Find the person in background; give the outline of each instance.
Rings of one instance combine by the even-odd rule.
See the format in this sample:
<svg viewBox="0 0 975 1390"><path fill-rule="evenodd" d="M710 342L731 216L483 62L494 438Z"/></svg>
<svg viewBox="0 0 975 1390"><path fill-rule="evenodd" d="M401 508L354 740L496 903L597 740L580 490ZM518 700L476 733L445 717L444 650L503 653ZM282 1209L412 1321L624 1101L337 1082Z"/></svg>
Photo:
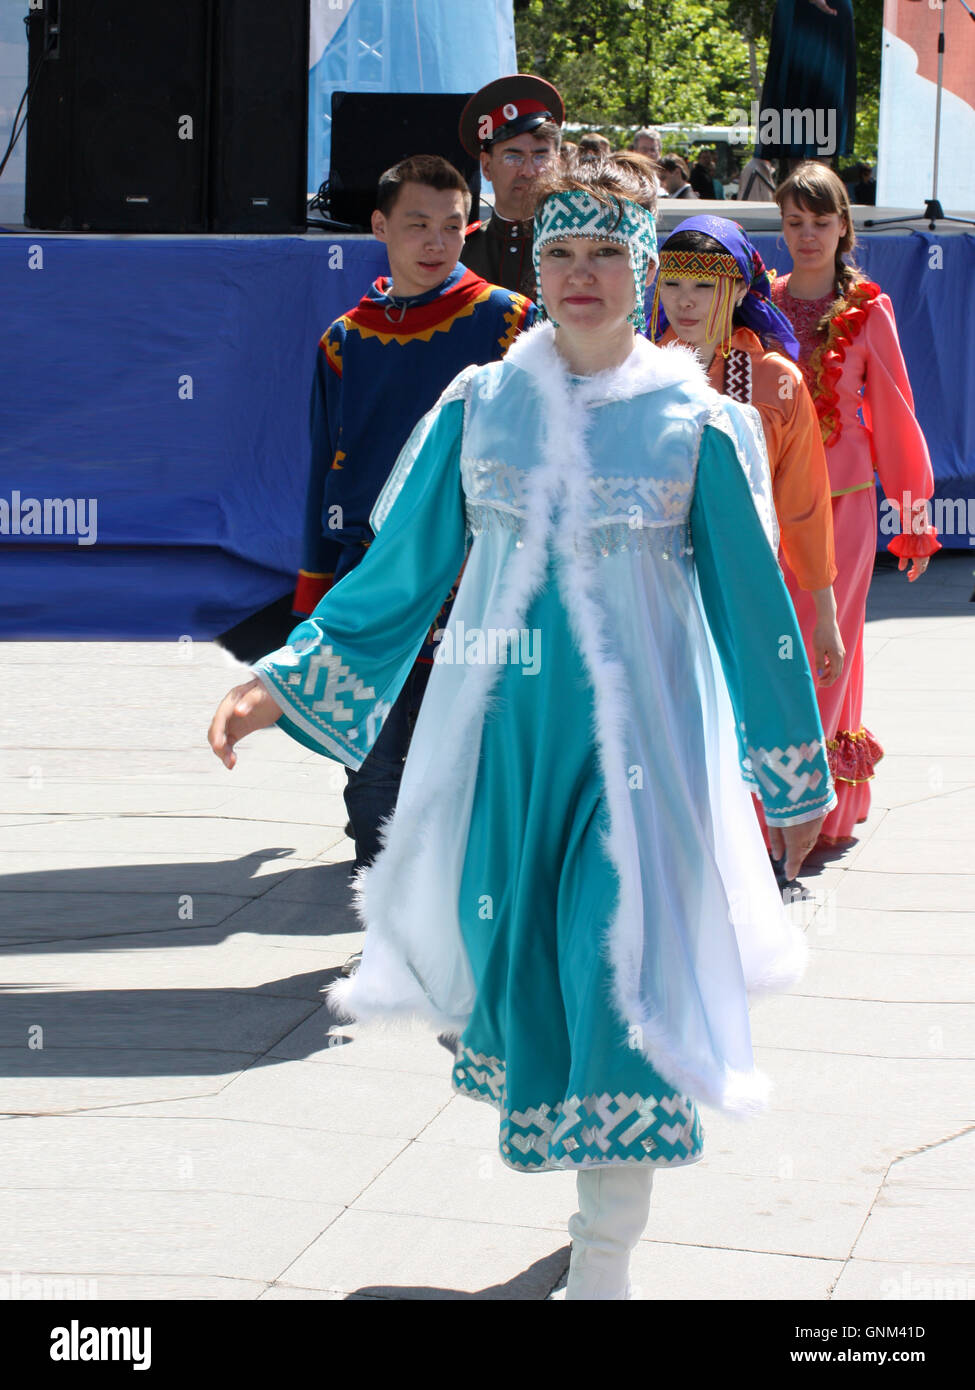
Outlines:
<svg viewBox="0 0 975 1390"><path fill-rule="evenodd" d="M841 177L847 189L852 204L875 206L876 198L876 183L874 173L871 165L862 161L856 163L848 170L841 172Z"/></svg>
<svg viewBox="0 0 975 1390"><path fill-rule="evenodd" d="M647 127L637 131L633 138L631 149L629 153L637 154L647 159L651 165L655 190L656 199L666 196L660 178L661 171L659 165L662 148L660 133L655 129Z"/></svg>
<svg viewBox="0 0 975 1390"><path fill-rule="evenodd" d="M910 563L909 582L917 581L940 546L927 512L935 481L926 443L917 418L891 300L848 259L856 245L849 195L836 172L811 160L795 170L776 191L783 233L794 270L772 282L772 299L791 323L800 347L799 362L815 404L825 448L830 482L838 575L834 584L840 630L847 656L840 681L817 691L839 801L822 826L823 847L842 846L870 811L870 782L884 749L862 722L864 673L863 644L866 600L874 568L878 522L875 479L879 479L887 499L900 511L901 533L888 543L902 570ZM809 600L788 564L782 567L805 635L812 630Z"/></svg>
<svg viewBox="0 0 975 1390"><path fill-rule="evenodd" d="M633 137L632 144L633 152L640 154L651 160L654 164L658 164L661 156L662 146L660 134L656 129L647 127L637 131Z"/></svg>
<svg viewBox="0 0 975 1390"><path fill-rule="evenodd" d="M466 182L457 169L439 156L421 155L400 162L381 176L372 223L374 235L386 245L391 275L378 278L356 306L333 322L320 339L312 396L312 458L306 501L303 558L294 600L294 614L305 616L362 561L374 537L369 516L410 431L462 365L500 359L521 330L535 321L536 309L523 295L490 284L458 263L472 199ZM348 769L345 802L356 850L355 869L368 864L379 850L379 825L393 811L411 729L429 673L434 648L428 643L394 704L370 755L359 769Z"/></svg>
<svg viewBox="0 0 975 1390"><path fill-rule="evenodd" d="M716 390L757 409L767 445L774 505L783 554L799 585L812 601L803 609L803 617L816 616L813 629L802 634L820 688L832 686L841 676L845 651L838 626L832 585L836 576L829 477L815 408L796 361L800 351L789 321L771 304L769 279L759 253L738 223L704 214L681 222L662 245L651 323L662 346L678 340L694 348ZM770 842L775 860L781 860L781 839L773 829Z"/></svg>
<svg viewBox="0 0 975 1390"><path fill-rule="evenodd" d="M801 161L823 154L850 156L855 134L857 58L853 0L777 0L772 19L768 59L760 103L761 112L778 111L781 122L779 138L763 143L763 153L767 158ZM826 150L813 143L814 132L805 123L798 131L792 121L786 122L785 113L806 110L825 116L832 149Z"/></svg>
<svg viewBox="0 0 975 1390"><path fill-rule="evenodd" d="M690 185L688 165L681 155L667 153L659 162L661 184L667 196L674 199L697 199L698 195Z"/></svg>
<svg viewBox="0 0 975 1390"><path fill-rule="evenodd" d="M495 208L490 218L470 224L461 257L464 264L490 282L515 290L534 300L536 290L532 262L533 210L535 194L540 177L558 166L564 106L556 87L533 75L517 74L494 80L474 94L462 112L459 125L460 142L469 154L479 157L482 176L492 184Z"/></svg>
<svg viewBox="0 0 975 1390"><path fill-rule="evenodd" d="M738 183L737 201L771 202L775 201L775 164L765 157L757 150L739 174Z"/></svg>
<svg viewBox="0 0 975 1390"><path fill-rule="evenodd" d="M729 149L727 156L727 182L724 186L723 192L726 199L736 199L738 190L743 161L734 153L733 149Z"/></svg>
<svg viewBox="0 0 975 1390"><path fill-rule="evenodd" d="M587 155L603 158L608 157L612 151L611 142L605 137L595 132L591 132L581 136L578 147L580 156Z"/></svg>
<svg viewBox="0 0 975 1390"><path fill-rule="evenodd" d="M690 172L691 185L700 199L724 199L724 190L717 176L717 158L716 151L706 147L700 151L697 160Z"/></svg>

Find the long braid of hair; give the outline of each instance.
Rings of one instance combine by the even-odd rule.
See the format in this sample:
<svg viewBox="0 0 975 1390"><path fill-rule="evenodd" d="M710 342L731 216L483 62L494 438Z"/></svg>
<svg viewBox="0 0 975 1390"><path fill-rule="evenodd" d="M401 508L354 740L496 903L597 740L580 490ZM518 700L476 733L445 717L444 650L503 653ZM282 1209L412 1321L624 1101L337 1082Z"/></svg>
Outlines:
<svg viewBox="0 0 975 1390"><path fill-rule="evenodd" d="M835 297L817 324L817 334L824 338L828 331L831 320L846 308L848 297L857 284L863 281L865 277L859 267L847 264L844 260L842 251L837 247L834 264L834 287Z"/></svg>

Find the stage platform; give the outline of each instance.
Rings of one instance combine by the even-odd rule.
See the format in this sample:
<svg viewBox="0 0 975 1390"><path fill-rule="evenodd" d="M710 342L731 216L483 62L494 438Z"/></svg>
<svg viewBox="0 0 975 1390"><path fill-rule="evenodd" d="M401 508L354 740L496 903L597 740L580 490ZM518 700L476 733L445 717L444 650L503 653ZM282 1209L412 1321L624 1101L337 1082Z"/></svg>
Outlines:
<svg viewBox="0 0 975 1390"><path fill-rule="evenodd" d="M6 639L83 638L209 639L289 591L297 568L309 450L308 415L314 357L320 333L385 269L384 248L371 237L316 233L283 237L113 236L6 228L0 236L0 300L5 308L0 383L0 499L11 513L0 543L5 580L0 593L0 635ZM894 229L862 234L858 260L893 298L918 410L932 452L940 497L951 501L956 532L943 537L945 545L969 547L975 535L975 412L975 236L946 222L937 231ZM773 205L663 201L661 231L694 212L713 211L748 226L766 262L783 273L790 267ZM49 532L60 520L62 534L10 534L15 516L26 517L30 500L51 503ZM894 212L862 208L856 222Z"/></svg>

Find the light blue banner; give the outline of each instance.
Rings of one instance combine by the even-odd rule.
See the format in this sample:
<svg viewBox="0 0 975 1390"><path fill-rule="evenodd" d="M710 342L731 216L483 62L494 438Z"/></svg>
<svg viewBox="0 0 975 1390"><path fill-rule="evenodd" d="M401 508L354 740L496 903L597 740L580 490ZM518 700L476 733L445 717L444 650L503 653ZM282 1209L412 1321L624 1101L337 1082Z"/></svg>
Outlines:
<svg viewBox="0 0 975 1390"><path fill-rule="evenodd" d="M27 33L24 18L28 11L28 0L0 0L0 161L7 147L18 103L27 85L28 73ZM22 224L24 210L26 130L22 135L0 178L0 223Z"/></svg>
<svg viewBox="0 0 975 1390"><path fill-rule="evenodd" d="M312 0L309 100L308 188L315 191L327 176L330 156L331 97L335 90L355 92L441 93L474 91L499 76L517 71L512 0Z"/></svg>

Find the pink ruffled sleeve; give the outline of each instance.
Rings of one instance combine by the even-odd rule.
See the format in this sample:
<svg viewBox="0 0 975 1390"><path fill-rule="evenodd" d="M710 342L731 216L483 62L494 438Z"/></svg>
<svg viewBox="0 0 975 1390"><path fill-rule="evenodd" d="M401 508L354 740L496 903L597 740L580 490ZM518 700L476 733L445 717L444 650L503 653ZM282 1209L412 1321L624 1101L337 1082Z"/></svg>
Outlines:
<svg viewBox="0 0 975 1390"><path fill-rule="evenodd" d="M862 406L864 419L871 433L873 460L886 497L901 512L901 533L890 541L887 548L898 557L925 557L942 548L930 519L928 502L934 491L934 477L927 444L914 412L913 396L898 337L892 302L886 294L879 294L868 312L864 338L867 349L867 374Z"/></svg>

